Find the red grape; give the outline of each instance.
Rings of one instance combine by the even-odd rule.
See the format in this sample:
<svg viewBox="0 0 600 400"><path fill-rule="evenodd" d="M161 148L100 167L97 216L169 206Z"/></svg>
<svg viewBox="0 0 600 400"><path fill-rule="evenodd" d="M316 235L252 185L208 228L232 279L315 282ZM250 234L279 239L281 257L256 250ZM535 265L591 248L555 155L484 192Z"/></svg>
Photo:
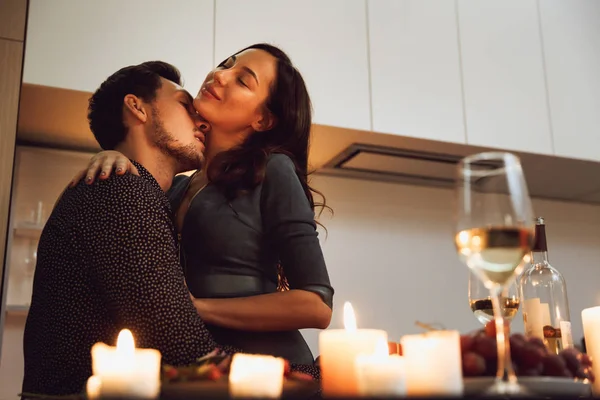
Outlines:
<svg viewBox="0 0 600 400"><path fill-rule="evenodd" d="M580 365L579 356L580 352L575 348L569 348L560 352L560 355L564 360L567 367L572 374L575 374Z"/></svg>
<svg viewBox="0 0 600 400"><path fill-rule="evenodd" d="M480 355L487 361L497 361L497 348L495 339L487 336L478 335L474 339L473 350Z"/></svg>
<svg viewBox="0 0 600 400"><path fill-rule="evenodd" d="M578 356L579 362L584 366L592 366L592 361L588 354L584 353L580 353Z"/></svg>
<svg viewBox="0 0 600 400"><path fill-rule="evenodd" d="M532 337L528 339L528 341L530 344L535 346L544 351L544 353L547 353L547 348L544 343L543 340L537 337Z"/></svg>
<svg viewBox="0 0 600 400"><path fill-rule="evenodd" d="M567 366L563 358L556 354L552 353L547 353L543 358L543 374L546 376L551 376L560 377L565 376L565 370L567 370Z"/></svg>
<svg viewBox="0 0 600 400"><path fill-rule="evenodd" d="M524 336L520 334L512 334L509 339L511 351L511 358L518 362L521 360L524 348L527 344L526 340Z"/></svg>
<svg viewBox="0 0 600 400"><path fill-rule="evenodd" d="M478 376L482 375L485 371L486 367L486 362L482 356L473 352L469 351L462 354L462 364L463 372L464 376Z"/></svg>
<svg viewBox="0 0 600 400"><path fill-rule="evenodd" d="M536 368L542 363L542 359L545 354L542 350L535 346L528 343L528 344L524 345L522 352L520 355L519 360L520 365L525 369Z"/></svg>
<svg viewBox="0 0 600 400"><path fill-rule="evenodd" d="M460 338L461 353L465 353L471 350L473 346L474 340L472 335L461 335Z"/></svg>

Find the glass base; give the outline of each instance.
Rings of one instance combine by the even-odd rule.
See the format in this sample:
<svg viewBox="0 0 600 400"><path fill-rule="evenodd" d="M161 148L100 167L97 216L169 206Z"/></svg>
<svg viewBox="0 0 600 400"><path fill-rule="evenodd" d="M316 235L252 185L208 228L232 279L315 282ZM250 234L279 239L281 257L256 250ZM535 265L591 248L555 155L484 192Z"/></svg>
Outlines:
<svg viewBox="0 0 600 400"><path fill-rule="evenodd" d="M533 395L525 386L521 385L517 382L504 381L499 379L496 379L493 385L486 389L483 395L486 396L497 396L508 397L512 396L519 397L528 397Z"/></svg>

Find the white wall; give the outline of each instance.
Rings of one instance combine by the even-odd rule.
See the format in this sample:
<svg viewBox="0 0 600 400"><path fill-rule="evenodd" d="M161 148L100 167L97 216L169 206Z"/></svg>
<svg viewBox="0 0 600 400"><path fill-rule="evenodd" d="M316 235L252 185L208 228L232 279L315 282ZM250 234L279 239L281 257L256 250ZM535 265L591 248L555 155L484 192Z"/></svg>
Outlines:
<svg viewBox="0 0 600 400"><path fill-rule="evenodd" d="M453 246L452 191L314 175L313 183L316 188L322 189L334 211L333 218L324 213L322 220L329 232L327 238L323 232L321 238L332 281L336 291L332 328L343 326L341 308L345 300L352 301L359 326L386 329L392 340L398 340L401 335L420 331L413 322L441 323L447 327L465 332L479 327L469 308L467 298L467 268L458 261ZM564 275L568 284L574 339L578 342L582 336L580 312L583 308L600 304L600 206L595 206L535 200L535 213L546 218L551 261ZM48 190L58 194L74 172L87 159L87 155L54 156L50 165L47 160L53 153L35 151L18 157L29 165L19 165L17 196L43 196ZM22 373L22 340L23 318L13 317L6 324L0 363L0 399L13 399L20 389ZM316 331L306 331L305 335L316 356L318 351ZM523 330L519 312L514 329ZM43 181L52 182L44 187L35 183ZM22 182L29 182L26 190L21 189Z"/></svg>
<svg viewBox="0 0 600 400"><path fill-rule="evenodd" d="M322 220L329 232L328 238L322 237L324 252L336 294L334 298L335 308L331 327L343 327L342 305L345 300L353 304L360 327L382 328L388 331L391 340L398 340L401 335L421 331L415 325L416 320L429 323L440 323L449 328L467 332L480 326L470 311L467 299L467 267L458 261L453 244L453 192L449 190L354 180L334 177L316 176L313 180L315 187L323 189L335 214L331 219L324 216ZM583 335L581 323L581 309L600 304L600 206L539 200L533 200L536 214L546 217L550 262L564 274L568 287L574 339L578 343ZM310 331L305 334L312 349L317 353L317 332ZM522 317L519 311L513 329L522 331Z"/></svg>

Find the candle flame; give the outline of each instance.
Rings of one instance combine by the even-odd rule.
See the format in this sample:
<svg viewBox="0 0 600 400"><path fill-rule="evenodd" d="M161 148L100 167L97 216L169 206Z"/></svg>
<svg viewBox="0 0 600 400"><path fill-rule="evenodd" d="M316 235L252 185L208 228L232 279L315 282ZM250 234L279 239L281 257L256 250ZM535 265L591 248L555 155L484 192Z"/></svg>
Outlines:
<svg viewBox="0 0 600 400"><path fill-rule="evenodd" d="M135 345L133 335L129 329L124 329L119 332L116 346L116 350L118 354L120 354L133 357L134 353Z"/></svg>
<svg viewBox="0 0 600 400"><path fill-rule="evenodd" d="M344 326L347 331L356 331L357 329L356 319L355 316L354 311L350 302L345 302L344 305Z"/></svg>

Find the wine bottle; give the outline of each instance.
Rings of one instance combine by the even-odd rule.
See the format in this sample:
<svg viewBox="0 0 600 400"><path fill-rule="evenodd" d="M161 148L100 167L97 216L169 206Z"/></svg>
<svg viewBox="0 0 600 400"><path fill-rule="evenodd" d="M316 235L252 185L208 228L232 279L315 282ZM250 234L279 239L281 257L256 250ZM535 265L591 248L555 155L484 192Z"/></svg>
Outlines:
<svg viewBox="0 0 600 400"><path fill-rule="evenodd" d="M548 262L548 251L544 218L538 217L536 221L534 244L531 253L531 262L519 279L519 289L522 306L526 337L537 337L543 340L550 351L557 353L564 349L573 347L573 343L567 293L566 283L561 273Z"/></svg>

